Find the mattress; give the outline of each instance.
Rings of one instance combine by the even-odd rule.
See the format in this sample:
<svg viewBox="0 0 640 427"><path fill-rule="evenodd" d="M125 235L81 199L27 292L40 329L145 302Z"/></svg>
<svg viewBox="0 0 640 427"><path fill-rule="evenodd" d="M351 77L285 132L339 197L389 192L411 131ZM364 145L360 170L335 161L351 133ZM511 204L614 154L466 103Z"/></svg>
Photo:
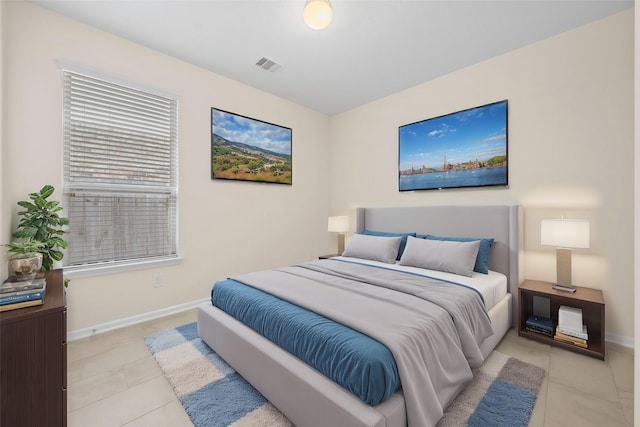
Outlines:
<svg viewBox="0 0 640 427"><path fill-rule="evenodd" d="M331 259L362 264L366 264L389 269L410 272L410 273L443 280L460 284L473 288L481 294L486 310L488 311L504 298L508 290L508 284L507 277L501 273L489 270L488 274L473 272L472 276L468 277L445 272L396 264L391 264L375 261L356 258L338 256Z"/></svg>

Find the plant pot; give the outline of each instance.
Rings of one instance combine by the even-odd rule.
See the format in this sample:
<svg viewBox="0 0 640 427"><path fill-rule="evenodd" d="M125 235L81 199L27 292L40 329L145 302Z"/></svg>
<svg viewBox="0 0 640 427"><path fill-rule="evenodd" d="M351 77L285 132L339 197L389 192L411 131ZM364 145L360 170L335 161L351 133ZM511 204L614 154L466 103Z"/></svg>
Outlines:
<svg viewBox="0 0 640 427"><path fill-rule="evenodd" d="M30 253L28 254L18 254L14 255L9 258L9 273L14 276L13 280L17 281L32 280L40 270L42 266L42 253Z"/></svg>

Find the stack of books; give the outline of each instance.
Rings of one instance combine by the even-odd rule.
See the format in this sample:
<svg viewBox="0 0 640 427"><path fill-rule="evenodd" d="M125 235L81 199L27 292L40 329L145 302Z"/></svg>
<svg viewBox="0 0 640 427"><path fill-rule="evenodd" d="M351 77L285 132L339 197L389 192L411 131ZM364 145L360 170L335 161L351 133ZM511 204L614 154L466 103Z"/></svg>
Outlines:
<svg viewBox="0 0 640 427"><path fill-rule="evenodd" d="M586 325L582 324L582 310L576 308L564 306L560 306L559 311L558 325L554 337L555 340L575 345L584 348L588 348L588 334Z"/></svg>
<svg viewBox="0 0 640 427"><path fill-rule="evenodd" d="M11 277L0 285L0 312L26 307L34 306L43 304L45 296L46 286L46 281L43 277L24 281L16 281Z"/></svg>
<svg viewBox="0 0 640 427"><path fill-rule="evenodd" d="M549 337L553 337L553 323L552 319L547 318L539 316L531 315L526 322L526 331L537 333Z"/></svg>
<svg viewBox="0 0 640 427"><path fill-rule="evenodd" d="M579 331L557 327L554 337L555 340L568 343L584 348L588 348L588 335L586 325L583 325L583 330Z"/></svg>

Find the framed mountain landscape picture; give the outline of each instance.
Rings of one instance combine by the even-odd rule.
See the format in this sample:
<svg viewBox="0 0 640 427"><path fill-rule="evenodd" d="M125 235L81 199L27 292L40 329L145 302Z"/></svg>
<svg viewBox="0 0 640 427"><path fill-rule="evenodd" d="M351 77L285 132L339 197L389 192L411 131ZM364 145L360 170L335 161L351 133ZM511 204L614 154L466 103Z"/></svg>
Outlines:
<svg viewBox="0 0 640 427"><path fill-rule="evenodd" d="M212 179L237 180L292 185L292 132L290 128L266 122L219 109L211 108L211 175Z"/></svg>
<svg viewBox="0 0 640 427"><path fill-rule="evenodd" d="M499 186L508 186L508 116L507 100L501 101L405 125L399 127L399 191L427 190L451 188Z"/></svg>

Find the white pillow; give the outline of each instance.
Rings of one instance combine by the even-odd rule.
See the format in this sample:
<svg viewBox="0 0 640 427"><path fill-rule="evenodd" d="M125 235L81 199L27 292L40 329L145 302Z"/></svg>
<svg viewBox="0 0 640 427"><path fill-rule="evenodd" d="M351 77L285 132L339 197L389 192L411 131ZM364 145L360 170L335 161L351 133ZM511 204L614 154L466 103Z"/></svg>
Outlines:
<svg viewBox="0 0 640 427"><path fill-rule="evenodd" d="M386 237L358 234L354 234L351 238L345 250L342 255L346 257L352 257L373 260L388 263L395 263L402 237Z"/></svg>
<svg viewBox="0 0 640 427"><path fill-rule="evenodd" d="M407 240L407 244L400 260L398 264L447 272L465 276L471 276L474 268L480 244L479 240L468 242L442 241L416 238L409 236Z"/></svg>

